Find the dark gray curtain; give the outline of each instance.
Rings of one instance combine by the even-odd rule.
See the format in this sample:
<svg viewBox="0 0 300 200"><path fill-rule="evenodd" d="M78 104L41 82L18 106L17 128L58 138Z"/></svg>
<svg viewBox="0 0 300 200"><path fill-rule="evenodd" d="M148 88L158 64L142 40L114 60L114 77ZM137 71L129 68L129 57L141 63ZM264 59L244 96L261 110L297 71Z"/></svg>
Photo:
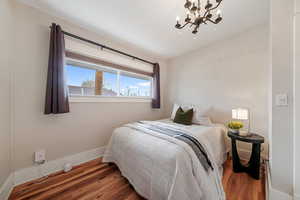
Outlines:
<svg viewBox="0 0 300 200"><path fill-rule="evenodd" d="M47 81L46 94L45 109L44 113L49 114L54 113L52 114L69 113L69 107L68 92L66 84L64 68L65 64L65 50L64 35L60 26L53 23L51 27L50 44L49 56Z"/></svg>
<svg viewBox="0 0 300 200"><path fill-rule="evenodd" d="M161 105L160 100L160 67L158 63L155 63L153 69L153 95L152 104L152 108L157 109L159 109Z"/></svg>

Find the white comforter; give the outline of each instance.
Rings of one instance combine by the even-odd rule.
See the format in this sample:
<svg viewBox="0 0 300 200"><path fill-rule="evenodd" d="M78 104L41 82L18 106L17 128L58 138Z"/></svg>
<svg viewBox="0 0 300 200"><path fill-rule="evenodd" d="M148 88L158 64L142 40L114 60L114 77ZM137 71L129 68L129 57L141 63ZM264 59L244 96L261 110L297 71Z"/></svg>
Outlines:
<svg viewBox="0 0 300 200"><path fill-rule="evenodd" d="M123 176L127 178L139 194L150 200L220 200L225 199L225 197L221 181L221 171L222 165L226 158L226 150L224 140L224 126L213 126L209 127L196 125L186 126L173 123L170 119L157 122L145 122L148 123L163 123L167 126L181 129L197 138L206 150L215 170L206 172L196 156L188 145L162 137L158 137L151 134L147 134L147 130L139 131L134 129L134 125L128 125L115 129L112 136L103 159L104 162L113 162L117 164Z"/></svg>

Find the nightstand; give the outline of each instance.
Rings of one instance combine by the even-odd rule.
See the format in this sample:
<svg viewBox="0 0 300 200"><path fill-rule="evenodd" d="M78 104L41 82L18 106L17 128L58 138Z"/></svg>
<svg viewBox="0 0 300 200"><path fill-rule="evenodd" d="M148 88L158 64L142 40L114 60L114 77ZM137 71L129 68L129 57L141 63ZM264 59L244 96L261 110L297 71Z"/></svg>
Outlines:
<svg viewBox="0 0 300 200"><path fill-rule="evenodd" d="M241 172L245 172L249 174L253 178L258 180L260 175L260 162L261 144L264 143L264 137L261 136L257 134L251 133L247 136L241 136L236 133L233 133L229 131L227 136L231 138L232 148L233 171L237 173ZM241 164L240 159L238 154L236 142L237 140L243 142L252 143L252 150L250 159L247 165L245 166Z"/></svg>

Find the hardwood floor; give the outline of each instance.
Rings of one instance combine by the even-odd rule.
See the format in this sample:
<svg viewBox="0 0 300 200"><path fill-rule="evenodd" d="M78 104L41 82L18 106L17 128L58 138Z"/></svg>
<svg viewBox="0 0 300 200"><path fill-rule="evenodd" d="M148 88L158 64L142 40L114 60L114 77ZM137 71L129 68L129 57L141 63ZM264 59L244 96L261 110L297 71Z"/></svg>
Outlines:
<svg viewBox="0 0 300 200"><path fill-rule="evenodd" d="M256 180L250 177L248 174L244 173L234 173L232 170L232 160L227 160L224 165L223 182L224 191L226 192L226 199L229 200L265 200L265 177L264 168L262 165L260 180Z"/></svg>
<svg viewBox="0 0 300 200"><path fill-rule="evenodd" d="M15 187L9 199L10 200L21 200L25 199L38 200L43 200L47 199L56 200L73 200L77 199L84 200L143 200L144 198L140 197L129 184L126 178L122 177L118 169L115 165L109 165L101 162L101 159L97 159L73 168L73 170L67 173L59 172ZM224 172L223 183L227 198L227 200L264 200L265 193L264 190L264 176L258 181L253 179L244 173L236 174L232 172L232 161L228 159L224 165Z"/></svg>

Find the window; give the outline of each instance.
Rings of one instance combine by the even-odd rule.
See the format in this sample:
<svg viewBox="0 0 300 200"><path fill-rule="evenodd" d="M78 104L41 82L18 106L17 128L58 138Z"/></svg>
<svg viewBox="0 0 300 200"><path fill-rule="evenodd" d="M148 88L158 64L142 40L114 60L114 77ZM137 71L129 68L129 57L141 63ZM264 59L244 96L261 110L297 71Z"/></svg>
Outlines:
<svg viewBox="0 0 300 200"><path fill-rule="evenodd" d="M127 73L121 72L120 75L120 96L133 96L146 97L150 97L151 95L151 80L148 78L143 78Z"/></svg>
<svg viewBox="0 0 300 200"><path fill-rule="evenodd" d="M76 61L76 62L70 60L67 63L66 67L67 83L69 91L69 96L82 96L86 97L91 96L116 97L137 97L148 98L152 97L152 77L147 76L124 71L116 69L110 67L100 66L92 64L83 64Z"/></svg>

